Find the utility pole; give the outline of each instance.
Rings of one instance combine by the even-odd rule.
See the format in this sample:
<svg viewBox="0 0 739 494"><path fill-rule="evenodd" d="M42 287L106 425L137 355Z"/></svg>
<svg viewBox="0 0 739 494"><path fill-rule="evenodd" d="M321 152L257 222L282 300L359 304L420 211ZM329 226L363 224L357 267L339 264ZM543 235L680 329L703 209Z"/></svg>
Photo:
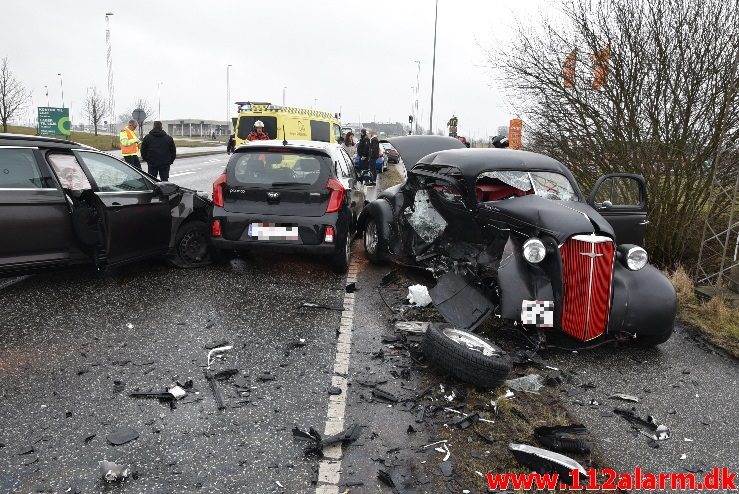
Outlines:
<svg viewBox="0 0 739 494"><path fill-rule="evenodd" d="M430 110L430 123L429 132L433 135L433 120L434 100L435 78L436 47L437 39L438 10L438 0L436 0L435 20L434 31L434 44L433 51L432 74L432 80Z"/></svg>
<svg viewBox="0 0 739 494"><path fill-rule="evenodd" d="M231 129L230 110L231 101L230 90L230 70L231 64L227 65L226 89L227 109L227 113L226 126L227 134L230 134Z"/></svg>
<svg viewBox="0 0 739 494"><path fill-rule="evenodd" d="M161 87L163 83L161 80L157 85L158 99L158 113L157 120L161 121Z"/></svg>
<svg viewBox="0 0 739 494"><path fill-rule="evenodd" d="M282 106L284 107L286 104L286 92L287 86L283 86L282 97Z"/></svg>
<svg viewBox="0 0 739 494"><path fill-rule="evenodd" d="M108 75L107 74L108 94L108 110L111 134L115 135L115 121L116 117L115 113L114 92L113 69L112 49L110 27L110 16L115 15L111 12L105 13L106 29L106 59Z"/></svg>
<svg viewBox="0 0 739 494"><path fill-rule="evenodd" d="M45 85L44 88L45 88L45 92L47 99L47 107L50 107L50 102L49 98L48 85Z"/></svg>

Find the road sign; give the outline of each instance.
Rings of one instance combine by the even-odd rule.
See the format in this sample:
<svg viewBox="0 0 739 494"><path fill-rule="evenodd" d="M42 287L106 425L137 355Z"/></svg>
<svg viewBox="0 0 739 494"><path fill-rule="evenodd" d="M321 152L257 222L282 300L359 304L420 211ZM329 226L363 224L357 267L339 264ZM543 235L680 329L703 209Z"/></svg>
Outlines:
<svg viewBox="0 0 739 494"><path fill-rule="evenodd" d="M144 109L138 108L133 111L132 114L133 119L137 121L140 125L144 122L147 116L147 115Z"/></svg>
<svg viewBox="0 0 739 494"><path fill-rule="evenodd" d="M521 149L522 139L522 120L517 118L510 120L508 137L509 149Z"/></svg>
<svg viewBox="0 0 739 494"><path fill-rule="evenodd" d="M51 136L67 136L71 135L71 125L68 108L48 107L38 107L38 129L40 135Z"/></svg>

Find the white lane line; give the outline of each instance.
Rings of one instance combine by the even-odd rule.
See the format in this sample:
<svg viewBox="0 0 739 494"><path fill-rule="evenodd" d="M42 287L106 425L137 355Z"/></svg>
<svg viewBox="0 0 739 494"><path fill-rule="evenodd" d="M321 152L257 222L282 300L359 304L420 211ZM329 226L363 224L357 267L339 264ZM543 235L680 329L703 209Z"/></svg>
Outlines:
<svg viewBox="0 0 739 494"><path fill-rule="evenodd" d="M347 395L347 381L351 348L351 342L354 314L355 293L345 293L343 301L343 310L341 314L341 319L331 386L338 386L343 392L339 395L330 395L327 413L327 419L323 435L334 435L344 430L344 418ZM319 463L318 482L316 489L316 494L338 494L341 470L342 452L342 447L340 443L323 449L324 457ZM359 266L356 260L352 257L345 284L356 282Z"/></svg>
<svg viewBox="0 0 739 494"><path fill-rule="evenodd" d="M187 175L193 174L197 173L194 171L189 171L185 172L173 174L170 174L170 177L175 177Z"/></svg>

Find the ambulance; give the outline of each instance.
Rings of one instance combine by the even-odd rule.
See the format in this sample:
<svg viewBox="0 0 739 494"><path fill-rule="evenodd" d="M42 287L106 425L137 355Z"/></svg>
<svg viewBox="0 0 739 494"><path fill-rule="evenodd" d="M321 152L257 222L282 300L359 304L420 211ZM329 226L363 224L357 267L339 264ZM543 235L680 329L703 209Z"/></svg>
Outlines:
<svg viewBox="0 0 739 494"><path fill-rule="evenodd" d="M318 141L332 143L339 143L341 136L341 124L337 114L315 110L276 105L266 102L236 102L238 110L238 117L234 119L235 139L237 147L245 142L249 133L253 130L256 120L263 122L265 132L273 139L293 141L298 140Z"/></svg>

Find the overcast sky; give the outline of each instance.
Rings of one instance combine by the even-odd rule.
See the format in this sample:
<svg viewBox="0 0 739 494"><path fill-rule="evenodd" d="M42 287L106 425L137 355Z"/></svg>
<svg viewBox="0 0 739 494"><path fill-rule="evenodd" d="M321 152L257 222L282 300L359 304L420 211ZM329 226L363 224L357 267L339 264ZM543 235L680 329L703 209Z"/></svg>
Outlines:
<svg viewBox="0 0 739 494"><path fill-rule="evenodd" d="M157 85L161 80L161 119L197 118L225 120L227 112L226 97L226 65L231 64L231 100L282 102L282 88L287 85L286 102L290 105L316 108L332 112L342 111L343 121L407 121L412 105L412 88L416 83L416 60L420 60L420 110L423 126L428 127L433 46L434 0L374 0L365 2L316 0L286 0L197 2L189 0L170 1L48 0L3 0L2 27L0 31L0 58L7 56L12 69L33 93L34 106L47 105L44 86L48 85L51 106L61 105L60 71L63 75L65 104L72 107L73 123L80 123L82 103L88 87L95 85L107 98L107 73L105 51L105 12L113 12L111 19L116 113L130 109L137 98L146 98L157 113ZM498 125L507 125L512 111L488 71L482 47L507 41L516 19L534 22L541 3L534 0L439 0L434 128L442 128L453 112L458 116L461 134L476 137L494 134Z"/></svg>

